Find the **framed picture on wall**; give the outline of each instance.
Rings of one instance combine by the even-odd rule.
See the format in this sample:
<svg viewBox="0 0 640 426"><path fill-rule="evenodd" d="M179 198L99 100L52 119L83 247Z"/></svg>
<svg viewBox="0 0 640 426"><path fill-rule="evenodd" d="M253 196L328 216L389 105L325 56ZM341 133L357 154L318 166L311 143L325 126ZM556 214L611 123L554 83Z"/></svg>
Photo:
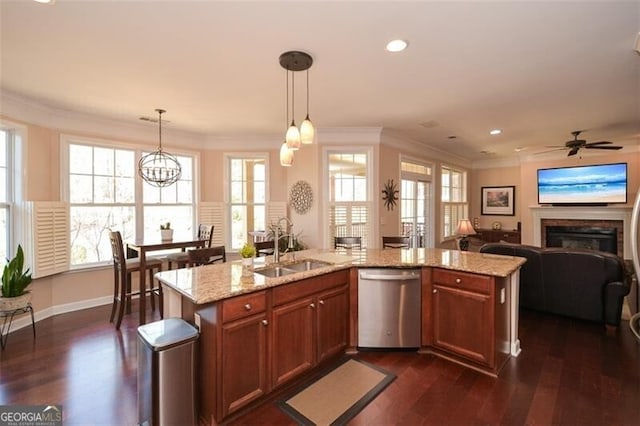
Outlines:
<svg viewBox="0 0 640 426"><path fill-rule="evenodd" d="M498 215L515 216L515 186L498 186L496 187L481 187L481 201L482 199L481 212L482 215Z"/></svg>

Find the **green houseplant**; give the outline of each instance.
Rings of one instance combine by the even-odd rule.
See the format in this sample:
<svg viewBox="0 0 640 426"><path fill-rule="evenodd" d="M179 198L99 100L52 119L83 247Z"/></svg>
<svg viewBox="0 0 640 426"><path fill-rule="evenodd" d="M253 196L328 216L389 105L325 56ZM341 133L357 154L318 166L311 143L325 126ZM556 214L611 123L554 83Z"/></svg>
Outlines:
<svg viewBox="0 0 640 426"><path fill-rule="evenodd" d="M0 310L10 310L22 308L27 305L30 299L31 293L25 290L33 280L29 269L24 270L24 253L22 247L18 244L17 252L14 258L10 260L8 259L3 271L2 278L2 298L0 298Z"/></svg>
<svg viewBox="0 0 640 426"><path fill-rule="evenodd" d="M256 253L256 249L253 245L249 243L245 243L242 247L239 252L240 256L244 259L251 258L255 257Z"/></svg>
<svg viewBox="0 0 640 426"><path fill-rule="evenodd" d="M172 240L173 238L173 229L171 229L171 225L169 221L165 223L160 225L161 239L161 240L165 241Z"/></svg>

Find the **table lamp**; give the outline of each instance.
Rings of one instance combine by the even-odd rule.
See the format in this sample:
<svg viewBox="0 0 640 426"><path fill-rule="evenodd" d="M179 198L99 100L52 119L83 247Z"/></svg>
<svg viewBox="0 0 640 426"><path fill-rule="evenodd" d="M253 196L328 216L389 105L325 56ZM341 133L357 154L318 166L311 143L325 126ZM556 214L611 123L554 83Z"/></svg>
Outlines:
<svg viewBox="0 0 640 426"><path fill-rule="evenodd" d="M470 220L468 219L461 219L458 223L456 231L456 235L460 237L458 241L458 246L461 251L468 251L469 245L469 240L468 235L475 235L476 233Z"/></svg>

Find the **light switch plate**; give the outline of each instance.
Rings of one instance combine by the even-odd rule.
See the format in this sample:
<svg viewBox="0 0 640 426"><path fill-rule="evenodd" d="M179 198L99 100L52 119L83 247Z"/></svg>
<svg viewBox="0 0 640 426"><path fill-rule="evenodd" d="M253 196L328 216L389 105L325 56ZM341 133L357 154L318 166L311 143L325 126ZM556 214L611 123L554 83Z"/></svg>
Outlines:
<svg viewBox="0 0 640 426"><path fill-rule="evenodd" d="M197 327L199 331L201 327L201 317L198 313L194 313L194 323L196 327Z"/></svg>

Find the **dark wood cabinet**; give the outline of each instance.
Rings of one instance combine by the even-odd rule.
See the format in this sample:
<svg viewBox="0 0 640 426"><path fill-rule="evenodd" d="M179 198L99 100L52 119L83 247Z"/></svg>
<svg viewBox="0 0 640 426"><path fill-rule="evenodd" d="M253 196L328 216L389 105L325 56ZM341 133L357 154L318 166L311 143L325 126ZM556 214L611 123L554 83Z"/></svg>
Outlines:
<svg viewBox="0 0 640 426"><path fill-rule="evenodd" d="M273 387L278 386L312 367L315 362L315 342L314 335L315 309L313 297L306 297L284 304L273 309L272 337L272 356L271 379Z"/></svg>
<svg viewBox="0 0 640 426"><path fill-rule="evenodd" d="M504 342L508 339L508 322L506 312L506 282L493 277L433 268L432 281L432 309L431 316L433 331L433 344L435 348L487 367L492 371L497 371L509 354Z"/></svg>
<svg viewBox="0 0 640 426"><path fill-rule="evenodd" d="M521 240L521 235L520 231L514 230L505 230L483 229L477 229L475 237L485 242L498 242L503 241L511 243L520 244Z"/></svg>
<svg viewBox="0 0 640 426"><path fill-rule="evenodd" d="M348 289L345 285L341 287L318 295L317 316L317 362L320 363L326 359L343 352L348 343L348 335L349 301Z"/></svg>
<svg viewBox="0 0 640 426"><path fill-rule="evenodd" d="M277 387L315 366L325 359L340 353L346 348L348 339L348 271L340 271L322 276L300 281L294 284L282 286L273 289L273 307L271 374L272 386Z"/></svg>
<svg viewBox="0 0 640 426"><path fill-rule="evenodd" d="M221 345L224 349L221 354L220 371L221 385L219 406L221 410L220 416L225 416L245 406L268 392L267 357L268 320L266 313L266 296L264 291L259 293L241 296L223 301L222 310Z"/></svg>

